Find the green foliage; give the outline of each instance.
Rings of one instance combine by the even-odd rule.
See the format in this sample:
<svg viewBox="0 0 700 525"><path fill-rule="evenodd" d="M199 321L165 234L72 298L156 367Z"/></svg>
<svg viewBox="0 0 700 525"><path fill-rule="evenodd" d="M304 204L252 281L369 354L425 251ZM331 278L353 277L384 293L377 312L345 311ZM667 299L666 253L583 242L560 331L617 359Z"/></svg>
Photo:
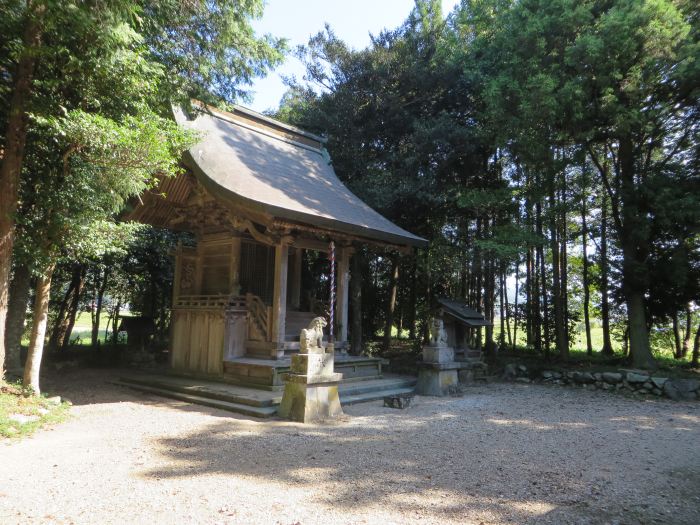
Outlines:
<svg viewBox="0 0 700 525"><path fill-rule="evenodd" d="M172 121L144 110L135 116L126 115L121 122L81 111L73 111L60 118L34 118L25 166L26 174L22 182L23 193L22 212L18 218L20 233L16 255L33 264L40 273L49 262L59 256L75 260L99 257L110 251L124 251L126 243L138 226L114 223L113 218L129 199L154 186L156 173L169 177L179 171L179 154L197 139L191 133L181 129Z"/></svg>
<svg viewBox="0 0 700 525"><path fill-rule="evenodd" d="M161 338L166 338L170 314L174 268L172 253L179 243L187 244L192 242L190 235L147 227L133 237L124 255L117 261L108 291L114 301L118 296L123 304L129 304L132 311L153 318Z"/></svg>
<svg viewBox="0 0 700 525"><path fill-rule="evenodd" d="M492 317L495 283L501 271L510 276L528 253L535 274L530 275L520 307L539 334L552 334L552 317L569 332L582 316L581 206L585 199L591 313L600 316L600 258L601 206L606 205L607 266L614 332L624 339L630 295L642 293L647 323L663 323L671 313L700 298L699 189L700 74L698 8L692 2L663 0L553 0L489 0L463 3L445 20L435 2L419 1L402 27L375 36L369 48L353 51L327 27L298 52L308 68L303 82L293 80L276 116L329 136L328 147L339 177L372 206L401 225L432 240L426 254L416 257L417 275L402 281L404 287L418 286L418 296L466 295L469 303ZM377 258L368 275L376 286L363 289L368 316L375 320L378 300L386 300L387 266ZM427 315L430 298L416 307ZM412 294L399 290L399 304Z"/></svg>
<svg viewBox="0 0 700 525"><path fill-rule="evenodd" d="M141 3L135 13L135 19L154 61L163 66L167 72L166 81L171 101L175 96L185 103L190 96L212 103L233 103L239 99L247 100L248 92L244 87L251 84L255 77L264 76L267 71L280 63L287 48L286 40L267 35L257 36L250 23L251 19L258 19L263 15L264 0L219 0L213 1L195 0L184 2L176 0Z"/></svg>
<svg viewBox="0 0 700 525"><path fill-rule="evenodd" d="M281 61L285 41L267 36L256 36L249 21L262 15L262 1L133 2L122 0L105 3L52 2L36 6L21 2L7 2L0 27L1 71L12 72L21 50L22 33L31 16L39 22L41 37L30 100L31 122L21 185L22 196L17 219L20 240L15 261L31 261L39 272L59 255L75 259L95 257L111 249L106 245L127 235L131 227L107 224L129 199L154 186L156 176L170 176L179 170L180 155L196 138L178 129L169 115L171 101L186 101L194 95L209 101L231 102L245 94L243 87ZM13 82L12 74L0 75L0 121L5 122L9 113Z"/></svg>

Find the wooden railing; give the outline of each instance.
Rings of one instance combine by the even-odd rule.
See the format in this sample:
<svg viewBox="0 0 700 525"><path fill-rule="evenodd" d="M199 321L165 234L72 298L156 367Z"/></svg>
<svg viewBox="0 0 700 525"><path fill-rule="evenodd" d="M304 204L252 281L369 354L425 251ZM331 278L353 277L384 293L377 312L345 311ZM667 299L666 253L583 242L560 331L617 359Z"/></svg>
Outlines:
<svg viewBox="0 0 700 525"><path fill-rule="evenodd" d="M228 304L231 298L227 295L219 294L217 295L180 295L177 300L174 306L175 309L224 309Z"/></svg>
<svg viewBox="0 0 700 525"><path fill-rule="evenodd" d="M179 296L174 306L175 310L219 310L223 314L229 307L238 310L248 310L248 340L270 342L272 332L272 310L270 306L266 305L260 297L252 294L247 294L243 297L220 294L218 295L183 295Z"/></svg>
<svg viewBox="0 0 700 525"><path fill-rule="evenodd" d="M252 294L246 294L246 302L248 313L248 339L255 341L271 341L271 336L272 313L270 307L265 304L260 297Z"/></svg>

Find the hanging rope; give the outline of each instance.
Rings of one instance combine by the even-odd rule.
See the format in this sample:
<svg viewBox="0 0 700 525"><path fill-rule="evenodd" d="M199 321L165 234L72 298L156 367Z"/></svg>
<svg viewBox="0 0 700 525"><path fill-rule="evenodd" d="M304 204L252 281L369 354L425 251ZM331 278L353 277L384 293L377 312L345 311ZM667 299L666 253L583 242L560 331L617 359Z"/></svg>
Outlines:
<svg viewBox="0 0 700 525"><path fill-rule="evenodd" d="M330 295L329 308L330 326L329 331L330 333L329 338L329 342L334 343L334 324L335 302L335 244L331 240L329 249L330 271Z"/></svg>

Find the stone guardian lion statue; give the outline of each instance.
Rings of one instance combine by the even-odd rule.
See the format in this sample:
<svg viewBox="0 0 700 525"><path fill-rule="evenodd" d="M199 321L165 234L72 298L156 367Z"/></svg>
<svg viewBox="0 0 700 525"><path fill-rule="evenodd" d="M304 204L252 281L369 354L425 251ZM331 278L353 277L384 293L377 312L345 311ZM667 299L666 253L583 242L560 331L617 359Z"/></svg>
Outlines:
<svg viewBox="0 0 700 525"><path fill-rule="evenodd" d="M327 321L322 317L315 317L310 323L306 329L302 329L300 335L300 349L301 353L323 353L323 328L327 325Z"/></svg>
<svg viewBox="0 0 700 525"><path fill-rule="evenodd" d="M445 330L443 320L437 317L433 319L430 328L430 334L431 338L430 345L434 347L443 347L447 345L447 334Z"/></svg>

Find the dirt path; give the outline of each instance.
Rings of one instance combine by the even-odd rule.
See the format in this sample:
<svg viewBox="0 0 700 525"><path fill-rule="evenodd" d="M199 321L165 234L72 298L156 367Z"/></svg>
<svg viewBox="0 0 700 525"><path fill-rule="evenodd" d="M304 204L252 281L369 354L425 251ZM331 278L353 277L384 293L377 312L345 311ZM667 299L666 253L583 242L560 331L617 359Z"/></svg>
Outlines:
<svg viewBox="0 0 700 525"><path fill-rule="evenodd" d="M20 442L0 442L0 523L233 523L237 524L418 523L659 523L696 524L700 513L700 403L678 403L660 400L641 402L603 393L557 387L495 384L473 388L463 398L418 398L409 410L392 410L375 403L347 407L347 419L331 426L307 426L277 421L259 421L133 392L104 383L114 372L73 370L45 385L75 402L72 420Z"/></svg>

